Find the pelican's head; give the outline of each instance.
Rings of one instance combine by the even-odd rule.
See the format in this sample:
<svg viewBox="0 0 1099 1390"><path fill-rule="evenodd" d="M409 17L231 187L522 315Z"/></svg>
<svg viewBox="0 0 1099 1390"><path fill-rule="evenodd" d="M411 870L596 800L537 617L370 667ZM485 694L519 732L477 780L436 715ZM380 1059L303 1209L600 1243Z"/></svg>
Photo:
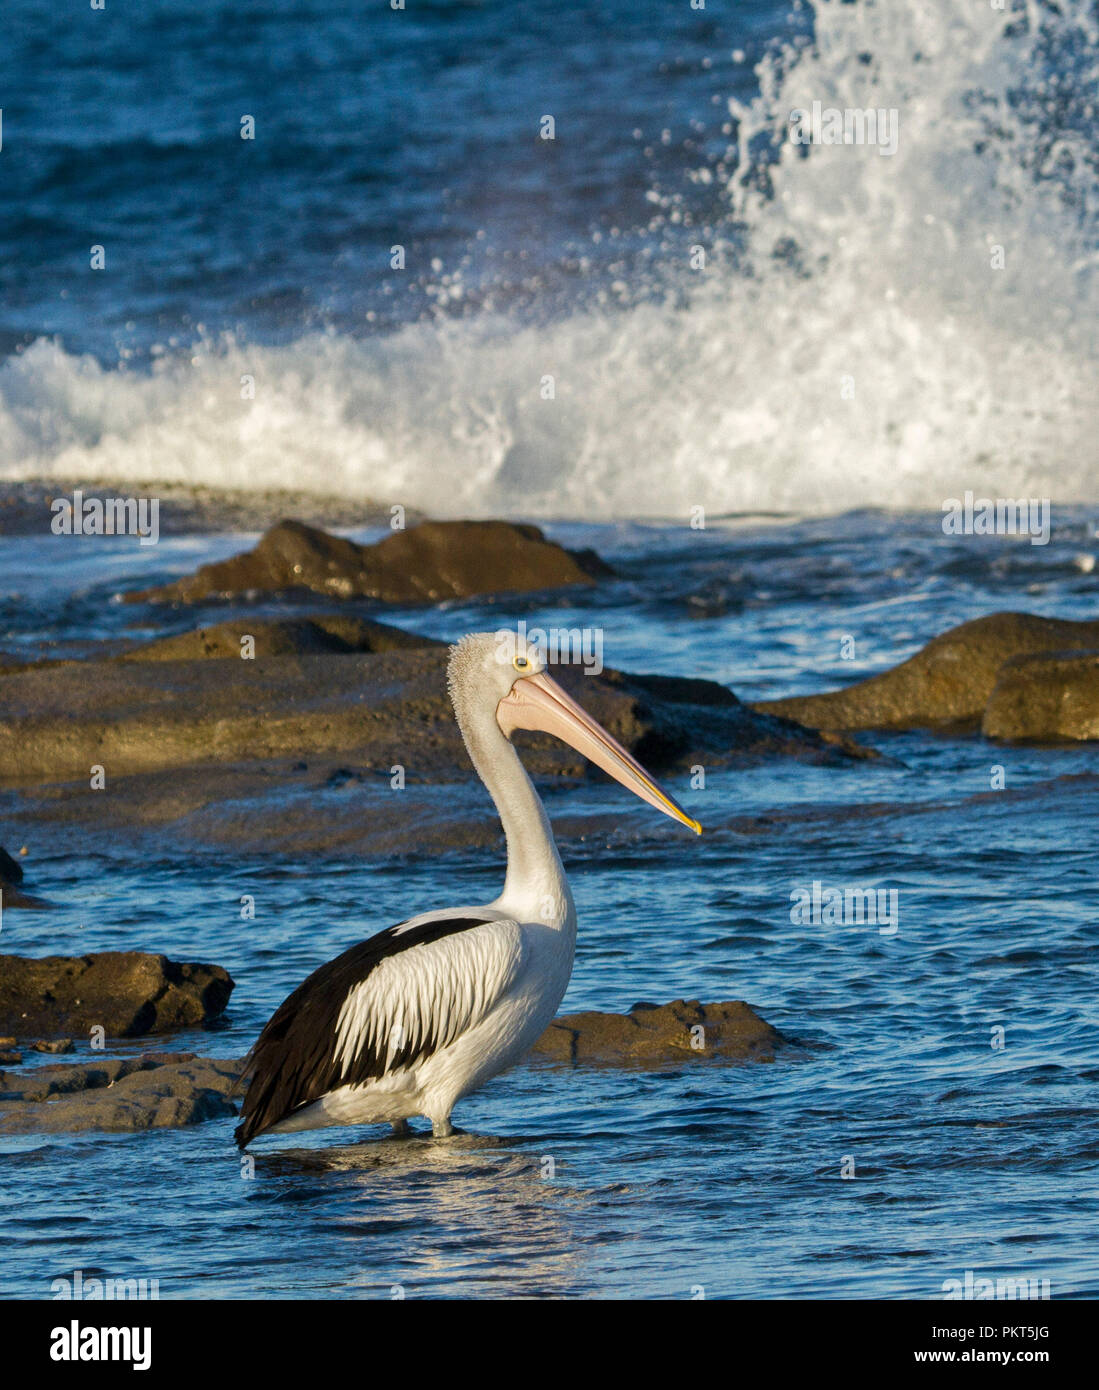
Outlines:
<svg viewBox="0 0 1099 1390"><path fill-rule="evenodd" d="M472 634L452 648L448 670L451 697L461 724L477 705L494 706L496 725L507 738L518 728L548 733L565 742L645 801L700 834L701 828L628 752L546 673L544 656L537 646L520 633L503 630L494 634Z"/></svg>

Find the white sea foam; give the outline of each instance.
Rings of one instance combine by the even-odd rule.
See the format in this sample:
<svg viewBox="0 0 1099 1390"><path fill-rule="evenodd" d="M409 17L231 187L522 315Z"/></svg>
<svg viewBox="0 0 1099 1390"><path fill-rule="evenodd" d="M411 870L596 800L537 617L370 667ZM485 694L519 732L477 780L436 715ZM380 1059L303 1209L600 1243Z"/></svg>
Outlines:
<svg viewBox="0 0 1099 1390"><path fill-rule="evenodd" d="M676 516L701 503L712 513L761 509L828 511L863 505L933 507L962 492L1089 501L1099 496L1096 325L1099 321L1095 109L1080 95L1099 73L1099 40L1085 0L1061 0L1060 13L1031 0L1007 15L978 0L893 0L881 5L815 2L815 44L774 53L760 66L761 94L749 107L731 103L745 160L728 182L728 227L744 228L748 246L736 266L720 254L681 291L625 309L588 310L537 328L499 315L414 325L374 339L316 333L280 349L224 342L160 360L153 371L109 370L42 340L0 366L0 478L50 476L140 484L158 480L253 489L289 488L419 506L437 515ZM827 107L897 108L898 151L885 159L872 147L778 145L792 111L819 101ZM1060 88L1048 80L1041 42L1052 43L1075 81ZM768 197L739 175L773 154ZM243 375L255 376L255 400L240 399ZM541 398L544 377L554 377L555 399Z"/></svg>

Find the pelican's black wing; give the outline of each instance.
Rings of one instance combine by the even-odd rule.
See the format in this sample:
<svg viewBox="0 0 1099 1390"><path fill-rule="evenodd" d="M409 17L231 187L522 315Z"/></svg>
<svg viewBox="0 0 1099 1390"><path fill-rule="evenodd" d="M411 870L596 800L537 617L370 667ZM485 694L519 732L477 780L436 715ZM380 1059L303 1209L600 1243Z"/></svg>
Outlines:
<svg viewBox="0 0 1099 1390"><path fill-rule="evenodd" d="M482 1016L514 977L522 950L518 925L504 915L485 910L461 910L451 914L428 914L388 929L356 945L315 971L284 1001L265 1026L245 1062L244 1078L250 1078L235 1136L240 1148L285 1118L341 1086L362 1084L427 1058ZM490 925L502 929L491 933L475 931Z"/></svg>

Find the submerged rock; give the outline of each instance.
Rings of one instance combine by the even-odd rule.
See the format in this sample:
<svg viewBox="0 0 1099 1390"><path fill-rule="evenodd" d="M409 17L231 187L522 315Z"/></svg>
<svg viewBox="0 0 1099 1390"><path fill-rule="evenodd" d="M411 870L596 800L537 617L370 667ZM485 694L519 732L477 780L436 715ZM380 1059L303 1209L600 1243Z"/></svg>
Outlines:
<svg viewBox="0 0 1099 1390"><path fill-rule="evenodd" d="M592 583L612 572L593 552L574 553L546 539L538 527L501 521L428 522L391 535L367 547L290 519L268 530L252 552L201 567L192 577L124 596L128 602L147 600L185 602L251 592L269 593L304 588L339 598L366 597L392 603L424 603L491 593L524 592Z"/></svg>
<svg viewBox="0 0 1099 1390"><path fill-rule="evenodd" d="M558 1060L600 1065L655 1064L707 1057L772 1061L776 1049L788 1041L741 1000L702 1005L698 1000L678 1000L666 1005L637 1004L625 1015L591 1012L563 1016L556 1019L536 1042L532 1055Z"/></svg>
<svg viewBox="0 0 1099 1390"><path fill-rule="evenodd" d="M128 1131L185 1126L236 1113L229 1095L239 1076L238 1062L199 1058L191 1053L145 1055L137 1058L97 1060L89 1063L45 1065L15 1076L0 1072L0 1133L107 1131Z"/></svg>
<svg viewBox="0 0 1099 1390"><path fill-rule="evenodd" d="M1007 741L1055 741L1099 739L1099 650L1088 652L1043 653L1014 658L1003 666L985 709L981 727L986 737Z"/></svg>
<svg viewBox="0 0 1099 1390"><path fill-rule="evenodd" d="M903 664L845 688L824 694L756 702L754 710L787 717L812 728L838 730L955 727L977 728L1006 661L1032 653L1099 648L1099 621L1078 622L1007 612L976 619L944 632Z"/></svg>
<svg viewBox="0 0 1099 1390"><path fill-rule="evenodd" d="M128 1037L199 1025L222 1014L235 983L221 966L173 962L164 956L133 951L96 953L81 957L31 958L0 954L0 1029L18 1037L86 1035L92 1027L101 1026L109 1037Z"/></svg>

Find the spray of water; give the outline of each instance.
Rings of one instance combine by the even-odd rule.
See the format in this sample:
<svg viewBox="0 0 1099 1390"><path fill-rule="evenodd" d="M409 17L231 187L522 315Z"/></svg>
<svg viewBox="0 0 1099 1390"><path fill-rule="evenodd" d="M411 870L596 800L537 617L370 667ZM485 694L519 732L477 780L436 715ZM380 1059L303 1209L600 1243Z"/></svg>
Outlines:
<svg viewBox="0 0 1099 1390"><path fill-rule="evenodd" d="M934 507L964 491L1085 501L1096 498L1099 395L1096 391L1099 245L1094 93L1099 72L1099 31L1092 2L997 0L814 0L811 40L775 45L759 65L757 98L728 108L732 147L720 164L727 210L703 270L666 267L667 294L652 292L627 309L582 310L536 327L499 314L415 324L373 339L314 333L280 349L219 340L181 358L166 353L151 371L110 370L43 340L0 366L0 477L48 476L266 489L285 487L417 506L437 515L681 516L700 503L712 513L765 509L821 512L863 505ZM870 145L796 146L788 139L792 111L822 108L896 111L898 139L892 155ZM255 399L242 398L241 379L255 377ZM711 168L684 171L712 181Z"/></svg>

